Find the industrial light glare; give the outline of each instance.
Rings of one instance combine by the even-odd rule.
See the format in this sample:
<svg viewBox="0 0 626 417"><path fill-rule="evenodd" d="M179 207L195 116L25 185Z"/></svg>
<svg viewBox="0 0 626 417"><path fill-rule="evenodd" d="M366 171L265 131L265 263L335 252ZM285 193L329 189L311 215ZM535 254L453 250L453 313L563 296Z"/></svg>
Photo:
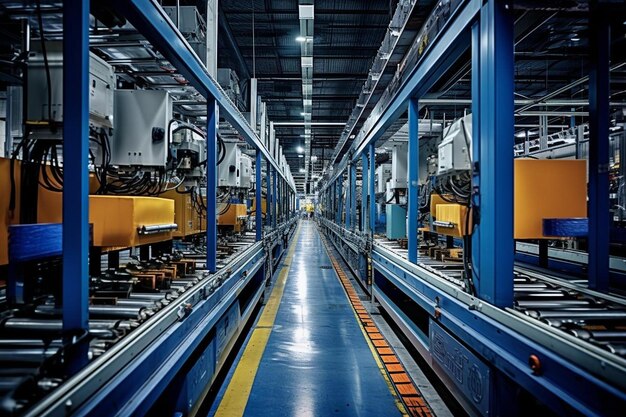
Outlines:
<svg viewBox="0 0 626 417"><path fill-rule="evenodd" d="M578 42L580 41L580 37L575 33L573 35L572 33L571 41L574 42Z"/></svg>
<svg viewBox="0 0 626 417"><path fill-rule="evenodd" d="M298 36L294 39L298 42L304 42L306 41L306 37L304 36Z"/></svg>
<svg viewBox="0 0 626 417"><path fill-rule="evenodd" d="M302 146L298 146L296 149L296 150L298 153L302 153L304 152L304 148Z"/></svg>
<svg viewBox="0 0 626 417"><path fill-rule="evenodd" d="M300 173L304 173L307 171L303 168L300 168L299 171Z"/></svg>

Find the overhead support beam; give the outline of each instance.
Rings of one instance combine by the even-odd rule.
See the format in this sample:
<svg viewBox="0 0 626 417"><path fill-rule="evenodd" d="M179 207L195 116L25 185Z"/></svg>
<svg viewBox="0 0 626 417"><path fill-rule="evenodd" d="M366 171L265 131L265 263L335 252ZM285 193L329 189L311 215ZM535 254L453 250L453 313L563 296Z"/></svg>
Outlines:
<svg viewBox="0 0 626 417"><path fill-rule="evenodd" d="M313 126L311 127L320 126L345 126L345 123L341 122L313 122L291 121L285 121L283 122L273 122L274 127L275 126Z"/></svg>
<svg viewBox="0 0 626 417"><path fill-rule="evenodd" d="M474 219L478 220L474 232L472 250L474 250L472 268L473 272L472 279L480 298L499 307L513 307L513 257L514 251L513 228L513 160L514 130L514 60L513 17L503 1L489 0L481 8L479 22L472 28L472 67L473 129L473 175L474 195L473 200Z"/></svg>
<svg viewBox="0 0 626 417"><path fill-rule="evenodd" d="M596 6L590 10L590 53L589 102L590 106L589 133L589 225L588 248L589 255L588 270L588 284L591 289L607 292L609 288L609 238L610 234L609 173L609 100L610 96L609 73L610 51L610 23L607 17L608 10L603 10Z"/></svg>

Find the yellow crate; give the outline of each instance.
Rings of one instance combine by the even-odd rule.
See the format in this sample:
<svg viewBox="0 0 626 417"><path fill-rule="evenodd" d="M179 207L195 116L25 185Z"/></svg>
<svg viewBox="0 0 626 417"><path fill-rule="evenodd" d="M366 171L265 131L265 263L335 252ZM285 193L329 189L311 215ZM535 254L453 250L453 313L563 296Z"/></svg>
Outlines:
<svg viewBox="0 0 626 417"><path fill-rule="evenodd" d="M267 211L267 205L266 200L267 199L263 198L261 200L261 206L262 214L265 215ZM252 200L251 211L253 214L256 210L256 198L255 198L253 199Z"/></svg>
<svg viewBox="0 0 626 417"><path fill-rule="evenodd" d="M550 218L576 218L587 217L587 193L586 160L552 160L516 159L514 166L514 235L515 239L532 239L549 238L543 235L543 219Z"/></svg>
<svg viewBox="0 0 626 417"><path fill-rule="evenodd" d="M465 206L459 204L449 203L444 204L437 204L436 209L436 220L439 222L444 222L451 223L453 227L446 227L436 226L436 232L440 234L457 237L461 237L472 232L471 221L471 211L468 216L469 209ZM466 231L466 220L469 220L469 224Z"/></svg>

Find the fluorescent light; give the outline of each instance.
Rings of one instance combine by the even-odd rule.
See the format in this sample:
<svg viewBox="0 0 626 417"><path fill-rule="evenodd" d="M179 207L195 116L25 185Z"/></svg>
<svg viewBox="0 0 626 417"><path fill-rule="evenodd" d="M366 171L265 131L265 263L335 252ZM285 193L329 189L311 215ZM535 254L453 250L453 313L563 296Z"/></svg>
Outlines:
<svg viewBox="0 0 626 417"><path fill-rule="evenodd" d="M306 172L305 168L300 168L299 171L301 173L306 173Z"/></svg>
<svg viewBox="0 0 626 417"><path fill-rule="evenodd" d="M574 42L579 42L580 40L579 36L575 33L573 35L572 33L571 41Z"/></svg>
<svg viewBox="0 0 626 417"><path fill-rule="evenodd" d="M294 39L298 42L304 42L308 39L304 36L299 36Z"/></svg>
<svg viewBox="0 0 626 417"><path fill-rule="evenodd" d="M300 20L309 19L314 19L314 6L312 5L299 5L299 18Z"/></svg>
<svg viewBox="0 0 626 417"><path fill-rule="evenodd" d="M304 152L304 148L301 146L297 146L296 150L298 153L302 153Z"/></svg>
<svg viewBox="0 0 626 417"><path fill-rule="evenodd" d="M309 112L301 112L300 114L301 116L305 116L309 115L309 117L311 113Z"/></svg>
<svg viewBox="0 0 626 417"><path fill-rule="evenodd" d="M303 154L299 154L298 157L300 158L304 158L304 155Z"/></svg>

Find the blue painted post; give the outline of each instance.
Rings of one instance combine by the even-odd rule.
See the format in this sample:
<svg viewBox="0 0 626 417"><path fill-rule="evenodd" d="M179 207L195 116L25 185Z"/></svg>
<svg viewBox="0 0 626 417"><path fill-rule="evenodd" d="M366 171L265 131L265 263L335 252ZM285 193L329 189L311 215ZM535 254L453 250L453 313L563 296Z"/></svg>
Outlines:
<svg viewBox="0 0 626 417"><path fill-rule="evenodd" d="M346 197L345 208L345 227L350 230L351 224L351 216L352 210L351 212L352 192L352 181L351 183L352 177L351 172L352 162L348 166L346 175L347 181Z"/></svg>
<svg viewBox="0 0 626 417"><path fill-rule="evenodd" d="M408 260L413 263L417 263L418 241L418 235L417 231L418 227L419 203L418 183L419 175L419 113L418 100L413 97L409 102L408 113L409 127L408 150L408 165L407 169L408 173L407 183L408 189L408 200L407 215L408 219L407 236Z"/></svg>
<svg viewBox="0 0 626 417"><path fill-rule="evenodd" d="M362 189L361 198L362 196L361 205L361 220L360 231L365 232L368 226L367 217L367 211L368 207L367 203L368 197L368 190L369 184L368 179L369 175L368 168L368 162L367 153L361 154L362 174Z"/></svg>
<svg viewBox="0 0 626 417"><path fill-rule="evenodd" d="M82 0L73 2L64 1L63 8L64 33L63 38L63 94L65 106L63 128L64 143L63 150L64 170L63 199L63 235L62 239L63 255L62 289L63 295L63 331L68 337L72 334L80 334L88 331L89 325L88 321L89 279L88 266L89 244L89 174L88 170L89 138L88 130L89 118L89 0ZM80 370L88 361L88 346L84 344L70 356L67 371L72 374Z"/></svg>
<svg viewBox="0 0 626 417"><path fill-rule="evenodd" d="M337 202L338 206L337 213L337 224L340 225L342 224L343 206L343 173L337 177Z"/></svg>
<svg viewBox="0 0 626 417"><path fill-rule="evenodd" d="M216 272L217 268L217 164L217 137L219 117L218 115L219 109L215 99L211 96L207 96L207 188L206 192L207 204L206 213L207 227L206 234L207 240L206 267L209 272Z"/></svg>
<svg viewBox="0 0 626 417"><path fill-rule="evenodd" d="M480 157L480 124L478 120L480 113L480 38L481 34L480 19L472 25L471 42L471 60L472 76L471 80L472 116L473 121L472 128L472 151L473 159L476 163L472 172L472 190L480 190L480 174L477 168ZM471 254L472 274L471 278L477 289L480 285L480 278L477 273L480 260L480 227L474 223L471 238ZM472 192L472 202L473 218L478 219L477 214L480 213L480 194Z"/></svg>
<svg viewBox="0 0 626 417"><path fill-rule="evenodd" d="M274 169L272 169L272 206L273 206L272 210L273 214L272 219L272 226L275 228L277 225L277 221L278 221L277 217L278 213L277 206L277 198L278 194L277 187L277 171Z"/></svg>
<svg viewBox="0 0 626 417"><path fill-rule="evenodd" d="M369 169L370 173L369 182L369 189L370 201L369 212L370 231L372 235L375 233L376 223L376 209L375 186L375 143L371 143L369 146Z"/></svg>
<svg viewBox="0 0 626 417"><path fill-rule="evenodd" d="M347 225L347 228L352 229L350 228L356 227L356 188L356 163L351 162L349 166L349 189L350 193L349 197L350 201L349 203L350 215L350 221Z"/></svg>
<svg viewBox="0 0 626 417"><path fill-rule="evenodd" d="M255 177L256 181L255 198L255 214L256 236L256 241L262 240L263 219L262 218L262 171L261 167L262 163L262 155L261 151L257 148L256 152L255 171L256 169Z"/></svg>
<svg viewBox="0 0 626 417"><path fill-rule="evenodd" d="M480 231L478 263L474 265L480 276L478 291L479 297L499 307L511 307L513 303L513 156L511 150L514 144L514 56L513 21L511 11L507 10L504 2L491 0L483 5L480 16L480 29L479 66L478 71L472 70L472 76L479 76L478 112L473 115L479 126L478 132L474 132L473 139L481 141L478 159L478 175L480 199Z"/></svg>
<svg viewBox="0 0 626 417"><path fill-rule="evenodd" d="M273 213L272 212L273 207L272 200L271 174L272 168L270 160L268 158L266 169L266 224L271 227L273 223L272 222Z"/></svg>
<svg viewBox="0 0 626 417"><path fill-rule="evenodd" d="M590 116L589 123L590 132L589 149L589 222L588 250L589 254L588 268L588 282L589 288L600 291L609 291L609 229L610 225L608 172L609 168L609 91L610 29L607 15L597 8L591 10L590 25L590 61L591 67L589 85Z"/></svg>

